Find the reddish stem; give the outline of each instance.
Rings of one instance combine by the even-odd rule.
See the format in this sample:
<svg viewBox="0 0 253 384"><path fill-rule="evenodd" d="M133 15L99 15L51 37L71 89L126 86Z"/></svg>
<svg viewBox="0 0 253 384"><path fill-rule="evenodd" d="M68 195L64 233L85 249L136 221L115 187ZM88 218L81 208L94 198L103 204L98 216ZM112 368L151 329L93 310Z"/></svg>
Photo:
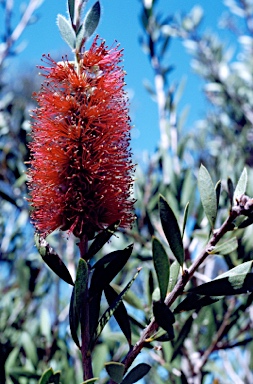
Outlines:
<svg viewBox="0 0 253 384"><path fill-rule="evenodd" d="M83 301L83 306L81 310L80 318L81 328L81 352L82 356L83 378L84 381L93 378L92 364L91 353L89 346L90 346L90 338L89 315L89 295L88 284L87 284ZM84 260L87 253L88 247L88 238L84 234L80 240L78 245L80 250L80 255Z"/></svg>

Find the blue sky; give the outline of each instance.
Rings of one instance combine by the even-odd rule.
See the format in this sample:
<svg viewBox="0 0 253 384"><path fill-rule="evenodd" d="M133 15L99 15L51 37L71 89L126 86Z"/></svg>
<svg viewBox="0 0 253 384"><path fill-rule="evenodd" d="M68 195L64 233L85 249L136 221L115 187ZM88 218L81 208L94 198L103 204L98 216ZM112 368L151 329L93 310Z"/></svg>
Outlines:
<svg viewBox="0 0 253 384"><path fill-rule="evenodd" d="M134 127L133 131L132 146L133 151L136 156L143 150L153 152L159 141L159 134L156 103L150 99L143 85L143 80L148 79L153 82L152 72L147 58L139 45L138 38L142 33L140 24L141 4L140 0L100 0L102 7L102 17L97 32L111 46L116 39L124 49L124 67L127 73L126 79L127 87L131 97L131 115ZM66 15L66 0L44 0L43 4L37 11L38 21L27 28L19 42L26 42L26 47L17 58L13 59L12 67L15 72L29 70L39 64L43 53L50 53L54 58L58 58L62 55L67 54L70 60L72 55L68 47L61 38L56 25L56 17L58 13ZM190 129L194 126L194 122L204 116L206 105L204 97L201 91L201 83L197 76L193 74L190 65L190 57L185 53L185 49L180 41L173 41L168 57L168 64L172 64L176 68L171 75L171 79L178 82L184 75L187 80L183 97L179 107L183 109L186 105L190 107L185 129ZM165 14L174 14L178 12L188 12L196 3L204 9L205 14L202 29L209 29L217 31L217 22L225 8L222 1L218 0L214 1L178 0L157 0L157 9ZM14 0L15 17L19 18L20 6L28 1ZM87 10L94 4L95 0L88 0ZM219 32L225 37L224 32Z"/></svg>

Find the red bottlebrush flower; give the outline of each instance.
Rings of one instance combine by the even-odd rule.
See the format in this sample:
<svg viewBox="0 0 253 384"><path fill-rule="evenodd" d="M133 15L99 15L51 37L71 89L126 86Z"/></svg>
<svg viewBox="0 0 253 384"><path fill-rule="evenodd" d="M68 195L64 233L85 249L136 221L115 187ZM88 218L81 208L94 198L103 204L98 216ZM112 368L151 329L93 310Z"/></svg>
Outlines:
<svg viewBox="0 0 253 384"><path fill-rule="evenodd" d="M31 167L28 173L32 210L31 217L37 230L45 236L58 228L72 232L78 237L85 235L91 238L95 232L120 219L122 228L130 226L134 218L133 211L134 201L131 197L133 181L133 165L129 148L130 130L130 122L127 100L124 89L124 71L119 65L123 52L116 47L108 49L103 42L99 43L97 36L90 49L81 56L78 74L73 64L67 61L57 63L49 56L45 57L49 68L41 67L45 72L45 80L39 93L35 95L39 107L34 112L32 127L31 160Z"/></svg>

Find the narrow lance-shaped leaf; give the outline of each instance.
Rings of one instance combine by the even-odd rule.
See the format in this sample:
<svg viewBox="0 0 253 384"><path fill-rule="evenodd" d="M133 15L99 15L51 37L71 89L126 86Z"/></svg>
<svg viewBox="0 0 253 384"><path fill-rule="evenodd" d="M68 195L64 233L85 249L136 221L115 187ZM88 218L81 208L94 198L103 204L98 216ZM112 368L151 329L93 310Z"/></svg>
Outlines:
<svg viewBox="0 0 253 384"><path fill-rule="evenodd" d="M39 384L46 384L50 383L50 381L51 377L55 374L54 373L52 368L50 368L44 372L40 379Z"/></svg>
<svg viewBox="0 0 253 384"><path fill-rule="evenodd" d="M228 277L241 274L246 274L250 272L253 266L253 260L250 260L250 261L243 263L231 269L230 270L223 273L216 277L215 280L226 277Z"/></svg>
<svg viewBox="0 0 253 384"><path fill-rule="evenodd" d="M168 288L168 292L171 292L176 284L180 270L180 265L176 259L171 265L170 270L170 275Z"/></svg>
<svg viewBox="0 0 253 384"><path fill-rule="evenodd" d="M97 339L113 314L118 307L119 305L122 301L126 293L130 288L133 283L137 277L140 271L140 268L138 271L130 281L118 297L117 301L112 304L104 313L100 319L97 327L96 332L94 335L92 342L94 344Z"/></svg>
<svg viewBox="0 0 253 384"><path fill-rule="evenodd" d="M121 363L117 362L109 362L105 364L105 366L106 370L112 380L117 383L121 383L122 379L124 375L125 365Z"/></svg>
<svg viewBox="0 0 253 384"><path fill-rule="evenodd" d="M44 261L54 273L56 273L60 278L66 282L71 285L74 285L72 278L66 266L58 255L44 238L39 236L38 234L35 234L35 243L38 250L41 256Z"/></svg>
<svg viewBox="0 0 253 384"><path fill-rule="evenodd" d="M69 45L71 49L74 49L75 47L76 38L75 33L72 27L71 22L66 19L63 15L59 14L58 13L57 20L57 24L61 35L64 41Z"/></svg>
<svg viewBox="0 0 253 384"><path fill-rule="evenodd" d="M241 222L238 226L238 228L243 229L241 228L245 228L250 225L253 224L253 216L252 216L250 217L249 217Z"/></svg>
<svg viewBox="0 0 253 384"><path fill-rule="evenodd" d="M220 254L225 255L229 254L235 250L237 249L238 245L237 239L234 237L222 243L215 246L210 253L211 254Z"/></svg>
<svg viewBox="0 0 253 384"><path fill-rule="evenodd" d="M159 328L157 332L148 339L145 341L150 342L151 342L156 340L161 342L170 341L171 341L171 338L165 330L161 328Z"/></svg>
<svg viewBox="0 0 253 384"><path fill-rule="evenodd" d="M87 39L93 34L98 25L100 19L101 9L99 1L98 0L88 12L84 20L84 38Z"/></svg>
<svg viewBox="0 0 253 384"><path fill-rule="evenodd" d="M164 301L165 297L166 297L169 279L170 269L169 260L166 252L164 248L158 239L154 237L152 242L152 246L153 260L155 269L157 276L160 292L161 301Z"/></svg>
<svg viewBox="0 0 253 384"><path fill-rule="evenodd" d="M239 179L234 192L234 204L236 204L236 202L240 197L242 195L245 193L247 185L247 181L248 177L247 176L247 171L245 167Z"/></svg>
<svg viewBox="0 0 253 384"><path fill-rule="evenodd" d="M187 219L189 210L189 202L187 202L186 207L185 205L183 220L182 234L182 238L183 238L186 226Z"/></svg>
<svg viewBox="0 0 253 384"><path fill-rule="evenodd" d="M8 375L11 379L13 383L20 383L22 379L26 379L25 381L26 383L28 379L34 379L31 381L35 381L38 382L39 378L40 380L40 375L36 374L34 371L26 369L27 368L18 367L14 367L9 370ZM51 382L53 383L50 378L50 384Z"/></svg>
<svg viewBox="0 0 253 384"><path fill-rule="evenodd" d="M174 337L173 323L175 322L175 318L172 312L166 304L162 302L158 301L153 303L153 312L155 319L155 320L159 326L163 328L167 333L169 335L169 339L172 340Z"/></svg>
<svg viewBox="0 0 253 384"><path fill-rule="evenodd" d="M218 211L220 197L221 189L221 182L220 180L216 183L215 188L216 195L217 205L217 209Z"/></svg>
<svg viewBox="0 0 253 384"><path fill-rule="evenodd" d="M68 12L73 26L74 23L75 7L75 0L68 0Z"/></svg>
<svg viewBox="0 0 253 384"><path fill-rule="evenodd" d="M90 297L89 308L89 323L90 339L92 339L98 323L100 312L101 302L102 294L102 290L101 290L91 298Z"/></svg>
<svg viewBox="0 0 253 384"><path fill-rule="evenodd" d="M198 310L205 306L209 305L221 299L223 297L216 297L218 298L212 297L199 295L192 293L188 293L185 299L175 308L173 312L176 313L181 313L179 312L194 310L192 309Z"/></svg>
<svg viewBox="0 0 253 384"><path fill-rule="evenodd" d="M76 309L76 313L80 316L83 305L85 301L86 295L86 290L88 278L88 268L87 264L85 260L81 258L79 261L77 271L75 286L74 305ZM85 320L80 318L81 322Z"/></svg>
<svg viewBox="0 0 253 384"><path fill-rule="evenodd" d="M122 384L131 384L135 383L139 380L143 378L149 371L151 368L151 366L145 363L141 363L132 369L123 380L121 383Z"/></svg>
<svg viewBox="0 0 253 384"><path fill-rule="evenodd" d="M80 345L77 332L78 330L80 316L79 315L77 312L77 309L75 305L75 288L74 286L72 293L70 303L69 316L69 320L71 335L76 345L80 348Z"/></svg>
<svg viewBox="0 0 253 384"><path fill-rule="evenodd" d="M152 270L149 270L149 272L147 282L147 295L149 307L151 305L152 301L152 295L154 291L155 287L154 286L154 281L153 274Z"/></svg>
<svg viewBox="0 0 253 384"><path fill-rule="evenodd" d="M130 323L127 311L123 302L123 300L113 314L117 322L125 336L128 342L129 346L131 346L131 332ZM104 290L106 298L110 307L114 302L116 302L119 296L110 285L104 288L106 289Z"/></svg>
<svg viewBox="0 0 253 384"><path fill-rule="evenodd" d="M22 335L19 337L20 346L21 345L25 352L26 358L31 361L34 366L36 366L37 363L38 365L38 359L37 350L35 345L34 340L28 332L24 331L20 334Z"/></svg>
<svg viewBox="0 0 253 384"><path fill-rule="evenodd" d="M200 166L198 177L198 184L200 195L201 200L204 210L205 213L212 228L214 227L214 225L217 213L217 201L216 194L212 180L210 175L206 168L202 165Z"/></svg>
<svg viewBox="0 0 253 384"><path fill-rule="evenodd" d="M11 383L19 383L25 380L24 382L28 382L29 379L32 379L33 382L38 382L39 378L40 380L40 375L36 374L34 371L26 369L27 368L17 367L12 367L8 372L8 376L11 380ZM4 383L6 382L5 380Z"/></svg>
<svg viewBox="0 0 253 384"><path fill-rule="evenodd" d="M118 227L120 223L119 219L118 221L112 224L98 234L90 246L88 251L86 255L86 258L89 259L92 257L108 242L112 235L114 235L114 234Z"/></svg>
<svg viewBox="0 0 253 384"><path fill-rule="evenodd" d="M92 384L96 383L99 379L98 377L94 377L96 378L92 378L85 381L80 384Z"/></svg>
<svg viewBox="0 0 253 384"><path fill-rule="evenodd" d="M117 250L112 252L111 252L108 254L99 259L91 268L91 269L96 270L100 268L105 268L105 266L112 262L112 263L119 258L122 254L122 250Z"/></svg>
<svg viewBox="0 0 253 384"><path fill-rule="evenodd" d="M58 371L59 372L55 372L54 376L50 379L50 384L60 384L60 372Z"/></svg>
<svg viewBox="0 0 253 384"><path fill-rule="evenodd" d="M161 221L164 233L169 243L172 252L179 263L182 267L184 260L184 250L180 230L175 216L172 210L163 196L160 196L160 200L159 204L160 214Z"/></svg>
<svg viewBox="0 0 253 384"><path fill-rule="evenodd" d="M133 246L132 244L123 250L115 251L114 253L117 257L113 258L113 259L104 269L104 265L100 272L100 265L98 261L92 278L89 292L91 297L98 292L104 289L104 287L108 285L114 278L122 269L128 260L132 252Z"/></svg>
<svg viewBox="0 0 253 384"><path fill-rule="evenodd" d="M232 182L231 178L228 178L227 181L228 195L230 202L231 207L233 204L234 188L233 182Z"/></svg>
<svg viewBox="0 0 253 384"><path fill-rule="evenodd" d="M207 283L201 285L193 289L192 292L202 295L213 296L220 296L242 294L253 292L253 273L243 274L233 275L229 277L218 278L214 280Z"/></svg>
<svg viewBox="0 0 253 384"><path fill-rule="evenodd" d="M141 302L140 298L131 291L130 290L125 294L124 298L124 301L130 305L137 309L143 310L143 305ZM121 288L120 286L114 283L111 283L111 285L117 294L120 294L122 289Z"/></svg>

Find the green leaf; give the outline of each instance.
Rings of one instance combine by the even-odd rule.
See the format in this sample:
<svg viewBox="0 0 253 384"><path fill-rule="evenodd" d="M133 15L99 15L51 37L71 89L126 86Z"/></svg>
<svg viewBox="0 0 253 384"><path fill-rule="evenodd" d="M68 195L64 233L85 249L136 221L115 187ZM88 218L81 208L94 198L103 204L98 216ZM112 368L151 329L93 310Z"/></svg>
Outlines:
<svg viewBox="0 0 253 384"><path fill-rule="evenodd" d="M54 374L53 370L54 369L50 368L44 372L40 379L39 384L49 384L51 381L50 380Z"/></svg>
<svg viewBox="0 0 253 384"><path fill-rule="evenodd" d="M119 258L122 253L122 250L119 250L111 252L110 253L104 256L97 261L91 268L92 269L96 270L100 268L105 268L105 266L112 262L113 262Z"/></svg>
<svg viewBox="0 0 253 384"><path fill-rule="evenodd" d="M148 373L151 368L151 366L147 364L143 363L141 363L132 369L123 380L121 383L122 384L131 384L135 383L142 378Z"/></svg>
<svg viewBox="0 0 253 384"><path fill-rule="evenodd" d="M45 306L43 307L42 307L40 315L40 329L41 333L45 338L48 344L49 343L52 341L52 336L51 321L51 317L49 311L49 309Z"/></svg>
<svg viewBox="0 0 253 384"><path fill-rule="evenodd" d="M99 381L99 377L94 377L96 378L92 378L85 381L80 384L91 384L95 383L98 379Z"/></svg>
<svg viewBox="0 0 253 384"><path fill-rule="evenodd" d="M234 186L233 182L230 178L229 176L227 181L228 189L228 195L231 207L233 204L234 188Z"/></svg>
<svg viewBox="0 0 253 384"><path fill-rule="evenodd" d="M183 221L182 234L182 238L183 238L186 226L187 219L189 210L189 202L187 202L187 203L184 210Z"/></svg>
<svg viewBox="0 0 253 384"><path fill-rule="evenodd" d="M205 306L209 305L221 299L221 297L218 298L206 296L203 296L192 293L188 293L185 299L175 308L173 312L176 314L177 313L184 312L182 311L198 310Z"/></svg>
<svg viewBox="0 0 253 384"><path fill-rule="evenodd" d="M159 329L152 337L150 337L147 341L153 342L151 341L155 341L155 340L160 342L171 341L171 337L164 329L160 328Z"/></svg>
<svg viewBox="0 0 253 384"><path fill-rule="evenodd" d="M79 315L74 304L75 302L75 288L74 286L72 293L70 303L69 316L69 320L71 335L73 339L73 340L79 349L81 348L80 345L77 333L78 329L79 321Z"/></svg>
<svg viewBox="0 0 253 384"><path fill-rule="evenodd" d="M216 280L225 277L236 276L234 275L242 274L246 274L250 272L252 268L253 264L253 260L250 260L250 261L243 263L233 268L228 271L227 271L222 274L221 274L214 279Z"/></svg>
<svg viewBox="0 0 253 384"><path fill-rule="evenodd" d="M69 315L70 328L72 337L77 346L80 348L80 345L77 333L80 320L81 322L86 320L81 318L81 311L83 304L85 300L86 290L88 278L88 267L86 261L80 258L78 264L76 280L71 297Z"/></svg>
<svg viewBox="0 0 253 384"><path fill-rule="evenodd" d="M18 346L16 346L9 354L6 360L5 365L5 370L8 375L9 373L13 367L17 366L17 361L20 354L20 347Z"/></svg>
<svg viewBox="0 0 253 384"><path fill-rule="evenodd" d="M89 305L89 322L90 334L90 338L91 340L97 327L98 322L100 313L101 300L102 294L102 290L95 295L91 298Z"/></svg>
<svg viewBox="0 0 253 384"><path fill-rule="evenodd" d="M201 200L204 210L205 213L212 228L214 227L214 225L217 213L217 201L216 194L212 180L210 175L206 168L202 165L200 166L198 177L198 184L200 195Z"/></svg>
<svg viewBox="0 0 253 384"><path fill-rule="evenodd" d="M63 280L67 283L73 286L74 284L71 276L66 266L59 256L58 255L44 238L39 236L38 234L35 234L35 243L38 250L41 256L44 261L54 273L55 273Z"/></svg>
<svg viewBox="0 0 253 384"><path fill-rule="evenodd" d="M123 302L121 302L117 308L114 313L114 316L117 322L125 336L128 342L129 346L131 346L131 332L130 323L127 311ZM111 306L119 299L119 296L110 285L104 288L106 289L104 290L107 301L110 307Z"/></svg>
<svg viewBox="0 0 253 384"><path fill-rule="evenodd" d="M143 310L143 304L140 299L140 298L137 297L132 291L128 291L125 295L124 297L124 301L135 308L142 310ZM121 287L118 285L114 283L111 284L111 285L115 291L116 291L119 295L121 291Z"/></svg>
<svg viewBox="0 0 253 384"><path fill-rule="evenodd" d="M86 261L80 257L79 261L77 271L75 286L74 303L74 307L76 308L76 312L78 315L80 319L80 321L84 321L84 319L81 319L80 316L82 312L83 303L85 302L87 284L88 280L88 267Z"/></svg>
<svg viewBox="0 0 253 384"><path fill-rule="evenodd" d="M221 182L220 180L216 183L215 188L216 195L217 205L217 210L219 206L220 195L221 191Z"/></svg>
<svg viewBox="0 0 253 384"><path fill-rule="evenodd" d="M237 239L234 237L220 244L218 244L215 246L213 248L211 252L208 253L212 254L218 254L225 255L229 254L235 250L237 249L238 245Z"/></svg>
<svg viewBox="0 0 253 384"><path fill-rule="evenodd" d="M90 246L86 256L89 260L92 257L108 242L112 235L114 235L115 231L116 231L120 224L120 222L119 220L109 226L97 235L95 239Z"/></svg>
<svg viewBox="0 0 253 384"><path fill-rule="evenodd" d="M202 295L213 296L220 296L231 295L244 294L248 293L253 292L253 273L244 273L246 274L241 274L229 276L230 277L217 278L207 283L201 285L193 289L192 288L192 292Z"/></svg>
<svg viewBox="0 0 253 384"><path fill-rule="evenodd" d="M155 269L157 276L160 292L161 301L164 301L165 297L166 297L169 279L170 270L170 266L168 257L166 252L163 246L158 239L154 237L152 242L152 246L153 260Z"/></svg>
<svg viewBox="0 0 253 384"><path fill-rule="evenodd" d="M28 379L35 379L37 382L40 377L38 374L27 369L19 367L13 367L9 372L9 376L17 380L18 378L18 380L22 377ZM17 382L21 382L21 380Z"/></svg>
<svg viewBox="0 0 253 384"><path fill-rule="evenodd" d="M163 328L168 334L170 338L171 341L174 337L173 323L175 322L175 318L172 312L166 304L158 301L153 303L153 312L155 319L155 320L159 326Z"/></svg>
<svg viewBox="0 0 253 384"><path fill-rule="evenodd" d="M101 261L101 263L98 262L93 268L95 268L95 270L92 277L91 282L89 293L91 298L97 293L103 290L107 286L109 285L114 278L122 269L125 265L129 258L131 254L133 249L133 244L123 250L115 251L110 254L105 256ZM108 261L111 257L111 260L105 268L103 262Z"/></svg>
<svg viewBox="0 0 253 384"><path fill-rule="evenodd" d="M234 188L233 182L232 182L231 178L228 178L227 183L228 191L228 195L230 202L231 207L233 204Z"/></svg>
<svg viewBox="0 0 253 384"><path fill-rule="evenodd" d="M180 265L176 259L171 265L170 270L170 275L168 288L168 292L171 292L176 284L180 270Z"/></svg>
<svg viewBox="0 0 253 384"><path fill-rule="evenodd" d="M87 40L94 32L98 25L100 19L101 9L99 1L97 1L89 11L88 11L84 20L84 38Z"/></svg>
<svg viewBox="0 0 253 384"><path fill-rule="evenodd" d="M117 362L109 362L105 364L105 367L108 374L113 381L117 383L121 383L124 373L125 368L124 364Z"/></svg>
<svg viewBox="0 0 253 384"><path fill-rule="evenodd" d="M74 22L75 10L75 0L68 0L68 10L69 16L73 25Z"/></svg>
<svg viewBox="0 0 253 384"><path fill-rule="evenodd" d="M236 204L238 199L240 198L240 196L244 194L246 190L247 185L247 181L248 177L247 176L247 171L245 167L239 179L234 192L234 204Z"/></svg>
<svg viewBox="0 0 253 384"><path fill-rule="evenodd" d="M111 317L122 301L126 293L130 288L133 283L137 277L140 271L140 268L137 273L134 276L129 282L123 290L118 297L117 301L112 304L104 313L100 319L95 333L92 342L92 344L94 344L101 333L103 329L108 322Z"/></svg>
<svg viewBox="0 0 253 384"><path fill-rule="evenodd" d="M60 372L56 372L53 377L53 378L50 379L50 383L55 384L60 384Z"/></svg>
<svg viewBox="0 0 253 384"><path fill-rule="evenodd" d="M248 226L253 224L253 216L252 216L250 217L249 217L241 222L238 226L239 229L246 228Z"/></svg>
<svg viewBox="0 0 253 384"><path fill-rule="evenodd" d="M59 14L58 13L57 20L57 24L61 35L63 39L70 47L73 50L75 47L76 38L75 33L72 27L71 22L66 19L63 15Z"/></svg>
<svg viewBox="0 0 253 384"><path fill-rule="evenodd" d="M21 333L20 344L23 348L25 351L26 356L32 363L34 367L36 367L38 363L37 349L36 348L34 341L31 336L28 332L25 331Z"/></svg>
<svg viewBox="0 0 253 384"><path fill-rule="evenodd" d="M172 210L163 196L160 195L159 208L161 221L164 233L169 243L172 252L179 263L182 267L184 260L184 250L180 230L175 216Z"/></svg>

